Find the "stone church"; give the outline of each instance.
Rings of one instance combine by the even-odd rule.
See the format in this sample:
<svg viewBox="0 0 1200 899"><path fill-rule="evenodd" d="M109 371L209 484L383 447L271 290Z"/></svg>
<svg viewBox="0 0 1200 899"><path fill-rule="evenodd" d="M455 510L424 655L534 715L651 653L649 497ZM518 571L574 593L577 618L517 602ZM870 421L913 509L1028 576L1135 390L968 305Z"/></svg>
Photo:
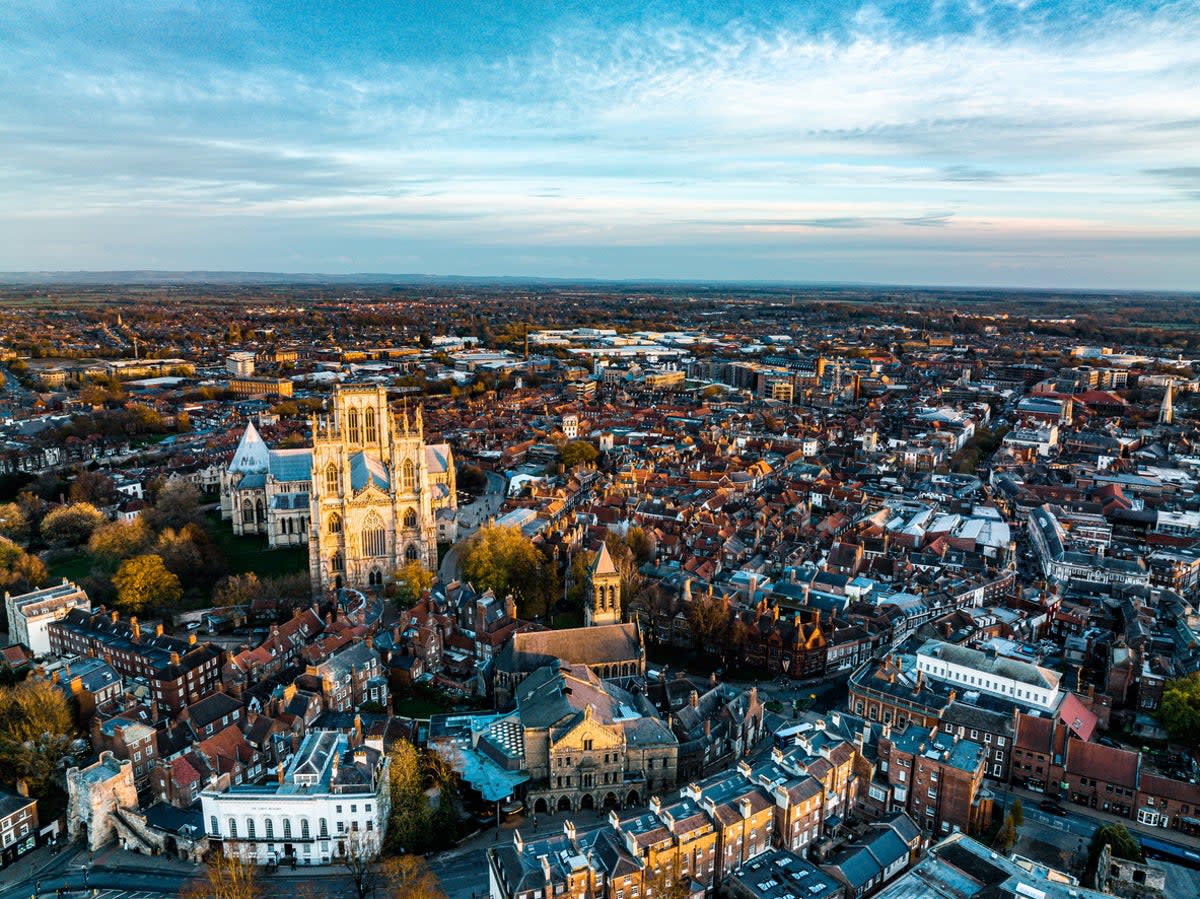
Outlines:
<svg viewBox="0 0 1200 899"><path fill-rule="evenodd" d="M383 386L338 385L329 413L312 418L313 447L307 449L270 450L250 424L222 481L222 515L232 520L235 533L265 533L271 547L307 544L314 597L340 587L371 588L389 584L395 571L409 561L417 561L431 569L437 568L436 514L456 509L456 485L452 452L447 444L427 445L424 441L422 413L393 415Z"/></svg>

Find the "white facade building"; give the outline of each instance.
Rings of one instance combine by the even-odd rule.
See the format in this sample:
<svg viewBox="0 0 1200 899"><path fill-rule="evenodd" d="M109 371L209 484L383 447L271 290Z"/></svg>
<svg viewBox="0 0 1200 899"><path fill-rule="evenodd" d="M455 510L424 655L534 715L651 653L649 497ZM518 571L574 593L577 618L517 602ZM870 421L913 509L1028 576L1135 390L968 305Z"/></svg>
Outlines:
<svg viewBox="0 0 1200 899"><path fill-rule="evenodd" d="M306 865L335 863L339 857L374 857L381 850L390 810L389 762L380 745L359 743L356 736L333 731L319 731L308 734L286 771L274 781L255 785L220 785L201 794L203 816L210 841L219 841L227 857L239 857L248 863L263 864L271 862Z"/></svg>
<svg viewBox="0 0 1200 899"><path fill-rule="evenodd" d="M69 610L75 608L90 612L91 602L85 591L65 578L61 584L14 596L6 592L5 602L9 626L9 642L25 645L36 656L42 656L51 652L47 629L51 623L65 617Z"/></svg>
<svg viewBox="0 0 1200 899"><path fill-rule="evenodd" d="M1057 709L1064 695L1059 687L1060 677L1058 673L1033 664L962 646L930 639L921 646L916 655L917 670L928 678L1001 697L1037 708L1052 711Z"/></svg>

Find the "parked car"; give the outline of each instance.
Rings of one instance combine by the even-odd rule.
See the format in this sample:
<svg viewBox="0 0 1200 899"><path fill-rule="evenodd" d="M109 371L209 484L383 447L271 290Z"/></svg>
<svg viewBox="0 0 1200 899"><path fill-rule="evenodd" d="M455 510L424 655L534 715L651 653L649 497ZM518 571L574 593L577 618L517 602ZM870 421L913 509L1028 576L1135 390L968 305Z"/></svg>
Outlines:
<svg viewBox="0 0 1200 899"><path fill-rule="evenodd" d="M1059 817L1065 817L1070 813L1059 803L1049 799L1044 799L1039 804L1039 808L1048 814Z"/></svg>

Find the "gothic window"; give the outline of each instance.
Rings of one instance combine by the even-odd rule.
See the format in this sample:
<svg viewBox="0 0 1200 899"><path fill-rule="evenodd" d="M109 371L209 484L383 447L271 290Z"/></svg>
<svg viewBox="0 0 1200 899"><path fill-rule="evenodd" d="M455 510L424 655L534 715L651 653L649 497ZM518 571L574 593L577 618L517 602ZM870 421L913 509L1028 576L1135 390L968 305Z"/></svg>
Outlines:
<svg viewBox="0 0 1200 899"><path fill-rule="evenodd" d="M253 521L254 514L253 509L253 504L250 499L243 500L242 509L242 517L243 523L249 523Z"/></svg>
<svg viewBox="0 0 1200 899"><path fill-rule="evenodd" d="M344 571L344 559L340 551L333 553L330 562L330 566L333 571L338 572Z"/></svg>
<svg viewBox="0 0 1200 899"><path fill-rule="evenodd" d="M416 561L419 557L419 553L415 544L410 544L405 551L406 560L411 561Z"/></svg>
<svg viewBox="0 0 1200 899"><path fill-rule="evenodd" d="M335 512L328 518L328 533L332 534L341 533L343 525L341 516Z"/></svg>
<svg viewBox="0 0 1200 899"><path fill-rule="evenodd" d="M415 467L411 460L405 460L402 467L403 486L404 490L411 492L415 489L416 479L416 474Z"/></svg>
<svg viewBox="0 0 1200 899"><path fill-rule="evenodd" d="M383 580L382 572L377 568L370 570L369 577L369 585L374 586L382 586Z"/></svg>
<svg viewBox="0 0 1200 899"><path fill-rule="evenodd" d="M364 415L365 433L365 442L370 443L375 443L377 439L376 418L374 407L368 407L365 411Z"/></svg>
<svg viewBox="0 0 1200 899"><path fill-rule="evenodd" d="M378 557L385 556L387 551L387 535L382 520L373 511L367 518L362 531L362 552L365 557Z"/></svg>
<svg viewBox="0 0 1200 899"><path fill-rule="evenodd" d="M405 528L416 528L417 524L417 514L415 510L410 508L405 512L403 522Z"/></svg>
<svg viewBox="0 0 1200 899"><path fill-rule="evenodd" d="M336 466L331 462L325 469L325 486L327 491L336 494L338 491L338 474Z"/></svg>
<svg viewBox="0 0 1200 899"><path fill-rule="evenodd" d="M357 444L360 442L359 419L357 408L350 408L347 418L348 422L348 439L351 444Z"/></svg>

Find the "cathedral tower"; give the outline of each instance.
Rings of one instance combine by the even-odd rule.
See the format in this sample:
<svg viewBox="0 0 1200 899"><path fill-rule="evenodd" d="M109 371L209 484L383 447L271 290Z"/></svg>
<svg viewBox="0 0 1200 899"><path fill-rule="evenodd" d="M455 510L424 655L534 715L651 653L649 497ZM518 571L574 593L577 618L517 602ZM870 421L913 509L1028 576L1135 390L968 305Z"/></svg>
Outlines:
<svg viewBox="0 0 1200 899"><path fill-rule="evenodd" d="M588 603L585 609L585 622L586 626L617 624L621 622L621 591L620 576L614 564L606 544L602 543L589 571L588 580L589 586Z"/></svg>
<svg viewBox="0 0 1200 899"><path fill-rule="evenodd" d="M310 547L310 573L315 596L340 587L375 588L391 582L394 572L411 560L430 568L436 567L436 525L420 407L411 421L406 407L401 416L392 416L384 386L339 385L335 390L330 414L313 417L313 430Z"/></svg>

